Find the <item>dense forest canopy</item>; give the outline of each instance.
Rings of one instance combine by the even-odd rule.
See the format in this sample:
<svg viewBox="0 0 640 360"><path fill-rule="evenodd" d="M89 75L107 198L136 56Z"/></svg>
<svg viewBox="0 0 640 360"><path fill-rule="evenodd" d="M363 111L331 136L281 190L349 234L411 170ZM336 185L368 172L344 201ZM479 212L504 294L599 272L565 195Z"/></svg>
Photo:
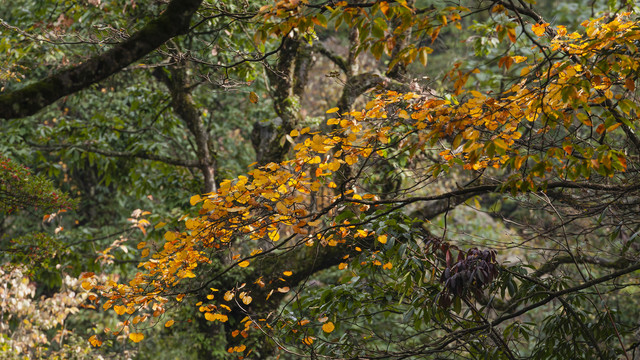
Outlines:
<svg viewBox="0 0 640 360"><path fill-rule="evenodd" d="M636 303L640 265L640 138L638 132L640 55L640 18L634 1L467 0L323 1L98 0L66 1L17 0L0 5L0 348L2 359L245 359L634 359L640 356L640 311Z"/></svg>

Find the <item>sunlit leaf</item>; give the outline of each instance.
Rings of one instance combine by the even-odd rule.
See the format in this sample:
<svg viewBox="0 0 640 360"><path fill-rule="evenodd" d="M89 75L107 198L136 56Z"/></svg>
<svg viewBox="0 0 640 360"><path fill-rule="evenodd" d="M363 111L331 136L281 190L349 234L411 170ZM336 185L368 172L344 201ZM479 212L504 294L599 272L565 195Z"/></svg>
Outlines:
<svg viewBox="0 0 640 360"><path fill-rule="evenodd" d="M331 333L335 328L334 324L331 322L325 322L327 323L323 324L322 329L325 333Z"/></svg>
<svg viewBox="0 0 640 360"><path fill-rule="evenodd" d="M137 343L144 339L144 335L141 333L130 333L129 335L129 339L134 342Z"/></svg>

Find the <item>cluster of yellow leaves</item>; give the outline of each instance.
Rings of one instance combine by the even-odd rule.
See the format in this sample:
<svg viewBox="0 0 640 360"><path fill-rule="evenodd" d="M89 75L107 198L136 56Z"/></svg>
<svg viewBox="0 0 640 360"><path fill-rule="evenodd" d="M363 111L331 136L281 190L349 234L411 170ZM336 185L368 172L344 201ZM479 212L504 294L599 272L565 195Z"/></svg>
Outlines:
<svg viewBox="0 0 640 360"><path fill-rule="evenodd" d="M127 283L114 283L98 284L90 277L84 280L83 287L96 290L106 299L103 305L104 310L112 308L118 315L136 315L134 325L164 314L166 303L170 301L169 293L186 279L195 278L198 265L211 262L210 255L230 251L235 241L268 241L276 245L293 241L307 245L336 246L352 238L365 238L371 235L370 231L351 226L348 221L338 224L330 219L336 211L326 211L328 220L315 214L309 200L311 194L318 194L320 190L336 188L333 175L344 166L352 166L371 155L378 146L387 146L390 127L367 123L367 117L385 118L387 114L375 107L366 112L356 111L342 114L338 129L332 134L320 134L307 128L293 131L290 135L300 140L296 146L294 159L279 164L273 163L254 169L234 180L224 180L216 193L191 196L190 204L200 207L200 216L185 218L184 231L168 230L164 235L165 243L150 254L151 243L142 242L137 245L149 258L139 264L140 271ZM197 304L199 309L208 321L227 321L229 316L219 311L232 311L226 304ZM228 265L243 268L250 266L252 258L260 256L262 250L255 247L250 253L233 255ZM239 304L249 305L253 299L248 291L237 289L226 291L222 299L227 302L237 297ZM355 201L354 205L364 211L370 206L357 201L375 201L374 195L358 195L350 188L345 194ZM343 196L332 191L327 193L327 203L335 202ZM286 295L291 287L278 285L268 295L275 291ZM380 235L377 242L386 244L387 235ZM293 275L292 271L283 271L285 278ZM186 295L180 294L175 298L179 303ZM259 280L255 283L262 287L266 285ZM327 233L325 225L335 230ZM214 295L209 295L208 300L214 300ZM281 233L286 236L283 243ZM332 119L328 123L333 123L338 120ZM134 314L141 311L144 315Z"/></svg>
<svg viewBox="0 0 640 360"><path fill-rule="evenodd" d="M417 142L435 144L437 140L448 139L451 145L439 153L450 167L458 163L468 170L481 170L487 167L521 169L526 164L529 170L524 185L533 187L534 178L546 179L547 175L560 176L574 180L581 176L588 178L593 171L610 177L617 171L626 171L625 153L605 146L585 145L583 140L571 140L568 136L561 146L551 147L541 154L520 145L523 128L532 128L533 136L541 136L559 128L565 128L567 135L575 131L576 127L590 127L599 136L612 133L621 127L632 127L635 116L640 109L632 97L640 63L636 43L640 36L638 22L628 19L629 14L620 14L610 22L603 23L604 17L583 23L586 30L584 35L577 33L567 34L566 29L560 26L557 35L551 42L551 50L562 52L564 56L556 61L549 61L541 55L539 64L533 59L521 70L522 80L497 97L474 91L464 91L463 85L473 71L465 73L455 68L451 74L460 104L438 99L417 99L407 103L406 95L387 93L381 100L380 108L385 109L392 105L406 103L405 108L396 114L398 118L406 118L409 113L411 120L404 123L417 131ZM534 24L532 30L539 36L543 36L549 24ZM525 62L528 58L514 55L505 65ZM604 57L600 56L604 49L617 49ZM435 173L441 171L442 166L434 166ZM591 108L605 109L596 113Z"/></svg>

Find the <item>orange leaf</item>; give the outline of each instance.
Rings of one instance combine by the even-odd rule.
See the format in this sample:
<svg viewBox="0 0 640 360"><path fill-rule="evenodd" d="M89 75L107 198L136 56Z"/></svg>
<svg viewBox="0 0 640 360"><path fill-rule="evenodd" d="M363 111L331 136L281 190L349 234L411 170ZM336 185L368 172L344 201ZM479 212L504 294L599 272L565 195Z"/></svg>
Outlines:
<svg viewBox="0 0 640 360"><path fill-rule="evenodd" d="M99 347L102 345L102 341L99 340L96 335L94 335L89 338L89 340L90 344L94 347Z"/></svg>
<svg viewBox="0 0 640 360"><path fill-rule="evenodd" d="M633 92L635 89L635 81L631 78L630 77L625 80L625 86L629 91Z"/></svg>
<svg viewBox="0 0 640 360"><path fill-rule="evenodd" d="M253 92L253 91L249 93L249 98L250 102L254 104L258 102L258 97L255 92Z"/></svg>
<svg viewBox="0 0 640 360"><path fill-rule="evenodd" d="M113 307L115 311L118 315L123 315L125 313L126 309L126 307L125 306L117 305Z"/></svg>
<svg viewBox="0 0 640 360"><path fill-rule="evenodd" d="M327 333L331 333L335 328L334 324L331 322L327 322L322 326L322 330Z"/></svg>
<svg viewBox="0 0 640 360"><path fill-rule="evenodd" d="M515 28L509 28L507 29L507 33L509 40L513 43L517 42L516 41L516 32Z"/></svg>
<svg viewBox="0 0 640 360"><path fill-rule="evenodd" d="M542 24L533 24L532 26L532 30L536 36L542 36L544 33L547 26L548 28L549 24L550 23L544 23Z"/></svg>

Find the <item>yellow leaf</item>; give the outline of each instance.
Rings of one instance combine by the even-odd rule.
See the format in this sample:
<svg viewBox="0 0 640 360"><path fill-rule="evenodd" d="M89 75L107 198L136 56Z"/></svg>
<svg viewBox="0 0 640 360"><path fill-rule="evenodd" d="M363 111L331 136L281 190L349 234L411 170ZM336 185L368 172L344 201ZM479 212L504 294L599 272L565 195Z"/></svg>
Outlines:
<svg viewBox="0 0 640 360"><path fill-rule="evenodd" d="M296 129L295 129L291 131L290 134L291 137L296 137L300 135L299 131Z"/></svg>
<svg viewBox="0 0 640 360"><path fill-rule="evenodd" d="M167 232L166 232L164 236L165 239L170 242L176 239L177 237L176 233L171 231Z"/></svg>
<svg viewBox="0 0 640 360"><path fill-rule="evenodd" d="M520 63L526 60L528 58L524 56L513 56L512 58L515 63Z"/></svg>
<svg viewBox="0 0 640 360"><path fill-rule="evenodd" d="M145 247L146 246L146 242L140 242L137 246L138 249L141 249Z"/></svg>
<svg viewBox="0 0 640 360"><path fill-rule="evenodd" d="M252 301L252 297L248 295L245 295L242 299L242 301L245 305L249 305Z"/></svg>
<svg viewBox="0 0 640 360"><path fill-rule="evenodd" d="M334 113L340 110L339 109L338 107L333 107L335 108L332 108L326 111L327 114Z"/></svg>
<svg viewBox="0 0 640 360"><path fill-rule="evenodd" d="M186 228L192 230L197 228L200 224L200 223L198 220L194 219L187 219L185 223Z"/></svg>
<svg viewBox="0 0 640 360"><path fill-rule="evenodd" d="M250 256L253 256L257 254L262 253L262 249L254 249L250 254Z"/></svg>
<svg viewBox="0 0 640 360"><path fill-rule="evenodd" d="M175 322L174 320L170 320L166 322L164 326L167 327L167 328L172 326Z"/></svg>
<svg viewBox="0 0 640 360"><path fill-rule="evenodd" d="M386 244L387 242L387 235L381 235L379 236L378 237L378 241L383 244Z"/></svg>
<svg viewBox="0 0 640 360"><path fill-rule="evenodd" d="M327 120L327 125L336 125L340 123L340 119L332 118Z"/></svg>
<svg viewBox="0 0 640 360"><path fill-rule="evenodd" d="M193 195L190 199L190 203L193 207L195 205L202 200L200 196L201 195Z"/></svg>
<svg viewBox="0 0 640 360"><path fill-rule="evenodd" d="M328 164L327 168L330 170L335 172L336 171L340 169L340 162L337 160L335 160Z"/></svg>
<svg viewBox="0 0 640 360"><path fill-rule="evenodd" d="M249 266L250 262L245 260L246 261L243 261L239 263L238 262L238 266L244 268L248 266Z"/></svg>
<svg viewBox="0 0 640 360"><path fill-rule="evenodd" d="M214 314L207 312L209 313L205 313L205 319L208 321L214 321L215 319L215 318Z"/></svg>
<svg viewBox="0 0 640 360"><path fill-rule="evenodd" d="M292 274L292 272L290 271L284 271L283 274L285 276L291 276Z"/></svg>
<svg viewBox="0 0 640 360"><path fill-rule="evenodd" d="M532 26L532 30L536 36L542 36L544 33L547 26L548 28L549 24L550 23L544 23L542 24L533 24Z"/></svg>
<svg viewBox="0 0 640 360"><path fill-rule="evenodd" d="M327 322L322 326L322 330L327 333L331 333L335 328L334 324L331 322Z"/></svg>
<svg viewBox="0 0 640 360"><path fill-rule="evenodd" d="M346 263L340 263L339 265L339 269L342 270L346 268L347 268L348 264Z"/></svg>
<svg viewBox="0 0 640 360"><path fill-rule="evenodd" d="M276 289L279 290L277 291L281 293L285 293L289 292L290 288L288 287L284 287Z"/></svg>
<svg viewBox="0 0 640 360"><path fill-rule="evenodd" d="M391 262L386 263L384 266L383 264L383 269L386 269L387 270L392 268L393 266Z"/></svg>
<svg viewBox="0 0 640 360"><path fill-rule="evenodd" d="M302 341L304 344L308 345L312 345L314 341L312 337L305 337Z"/></svg>
<svg viewBox="0 0 640 360"><path fill-rule="evenodd" d="M232 291L227 291L224 296L224 299L225 301L229 301L234 297L234 293L230 292Z"/></svg>
<svg viewBox="0 0 640 360"><path fill-rule="evenodd" d="M136 343L137 343L144 339L144 335L141 333L133 333L129 334L129 339Z"/></svg>
<svg viewBox="0 0 640 360"><path fill-rule="evenodd" d="M268 235L271 241L276 242L279 240L280 236L278 231L277 229L272 231L271 230Z"/></svg>
<svg viewBox="0 0 640 360"><path fill-rule="evenodd" d="M164 227L166 224L166 222L161 222L157 224L156 224L154 228L157 229Z"/></svg>
<svg viewBox="0 0 640 360"><path fill-rule="evenodd" d="M81 285L82 287L82 288L88 291L92 289L93 287L93 286L90 282L86 281L84 283L83 281Z"/></svg>
<svg viewBox="0 0 640 360"><path fill-rule="evenodd" d="M117 305L113 307L115 311L118 315L122 315L126 312L126 308L125 306Z"/></svg>

